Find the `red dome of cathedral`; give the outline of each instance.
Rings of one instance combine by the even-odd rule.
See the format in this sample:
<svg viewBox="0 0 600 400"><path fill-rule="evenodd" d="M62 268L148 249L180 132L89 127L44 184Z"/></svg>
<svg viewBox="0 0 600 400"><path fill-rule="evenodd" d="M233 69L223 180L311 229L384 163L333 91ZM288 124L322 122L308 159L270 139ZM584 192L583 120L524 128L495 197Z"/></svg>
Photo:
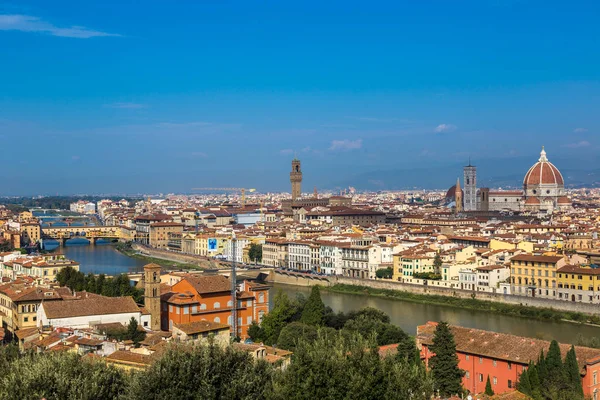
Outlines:
<svg viewBox="0 0 600 400"><path fill-rule="evenodd" d="M547 185L564 185L564 181L561 173L553 164L548 161L545 150L542 149L539 161L531 167L525 176L523 183L525 186L540 185L540 184Z"/></svg>
<svg viewBox="0 0 600 400"><path fill-rule="evenodd" d="M452 201L455 199L456 191L456 185L455 185L448 189L448 190L445 197L446 197L447 200ZM461 192L464 197L464 191L461 187Z"/></svg>

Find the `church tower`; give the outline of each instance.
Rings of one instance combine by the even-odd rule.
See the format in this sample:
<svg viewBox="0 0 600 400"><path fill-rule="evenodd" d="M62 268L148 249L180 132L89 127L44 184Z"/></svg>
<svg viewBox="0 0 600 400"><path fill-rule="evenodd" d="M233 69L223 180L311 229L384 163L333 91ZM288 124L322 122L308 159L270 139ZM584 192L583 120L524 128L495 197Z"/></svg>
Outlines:
<svg viewBox="0 0 600 400"><path fill-rule="evenodd" d="M151 316L151 324L150 329L154 331L161 331L161 315L160 292L160 284L161 280L160 276L161 268L159 265L151 263L144 266L144 273L143 277L144 283L144 306Z"/></svg>
<svg viewBox="0 0 600 400"><path fill-rule="evenodd" d="M292 188L292 201L298 200L301 196L301 185L302 179L301 162L296 157L292 161L292 170L290 173L290 180Z"/></svg>
<svg viewBox="0 0 600 400"><path fill-rule="evenodd" d="M477 211L477 176L476 167L472 165L469 159L469 165L464 167L464 211Z"/></svg>
<svg viewBox="0 0 600 400"><path fill-rule="evenodd" d="M458 177L455 189L455 213L459 213L463 211L463 193L460 184L460 180Z"/></svg>

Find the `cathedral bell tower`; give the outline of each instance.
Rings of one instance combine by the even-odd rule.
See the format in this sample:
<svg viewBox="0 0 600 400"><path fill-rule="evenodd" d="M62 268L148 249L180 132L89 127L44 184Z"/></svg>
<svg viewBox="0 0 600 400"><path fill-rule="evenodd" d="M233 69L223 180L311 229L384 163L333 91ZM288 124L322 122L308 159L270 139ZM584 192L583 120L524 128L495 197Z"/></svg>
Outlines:
<svg viewBox="0 0 600 400"><path fill-rule="evenodd" d="M455 211L457 214L463 211L463 192L460 185L460 180L461 179L457 178L457 182L455 188Z"/></svg>
<svg viewBox="0 0 600 400"><path fill-rule="evenodd" d="M295 201L301 197L301 185L302 179L301 162L296 157L292 161L292 170L290 173L290 180L292 188L292 201Z"/></svg>
<svg viewBox="0 0 600 400"><path fill-rule="evenodd" d="M161 331L161 315L160 292L160 286L161 280L160 276L161 268L159 265L151 263L144 266L144 273L143 277L144 287L144 306L151 315L150 329L154 331Z"/></svg>

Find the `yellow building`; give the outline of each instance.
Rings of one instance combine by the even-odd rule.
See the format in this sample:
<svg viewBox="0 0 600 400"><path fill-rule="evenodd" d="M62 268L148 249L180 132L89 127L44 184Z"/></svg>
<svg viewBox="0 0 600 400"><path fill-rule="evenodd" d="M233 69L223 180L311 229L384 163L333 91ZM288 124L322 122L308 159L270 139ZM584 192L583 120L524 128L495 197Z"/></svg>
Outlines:
<svg viewBox="0 0 600 400"><path fill-rule="evenodd" d="M534 250L535 243L526 241L520 241L516 243L509 242L496 239L491 239L489 246L491 250L507 250L518 249L531 254Z"/></svg>
<svg viewBox="0 0 600 400"><path fill-rule="evenodd" d="M41 236L41 229L39 223L21 223L21 231L22 239L24 243L29 243L33 244L39 241Z"/></svg>
<svg viewBox="0 0 600 400"><path fill-rule="evenodd" d="M557 280L557 270L566 264L566 258L559 256L544 256L528 254L520 254L511 258L511 277L512 293L518 295L524 295L533 297L556 298Z"/></svg>
<svg viewBox="0 0 600 400"><path fill-rule="evenodd" d="M589 265L566 265L558 269L558 292L557 299L567 301L600 304L600 268L593 268Z"/></svg>
<svg viewBox="0 0 600 400"><path fill-rule="evenodd" d="M423 255L401 255L399 260L396 264L400 264L398 269L400 280L407 278L411 278L416 273L434 273L434 257L431 257Z"/></svg>

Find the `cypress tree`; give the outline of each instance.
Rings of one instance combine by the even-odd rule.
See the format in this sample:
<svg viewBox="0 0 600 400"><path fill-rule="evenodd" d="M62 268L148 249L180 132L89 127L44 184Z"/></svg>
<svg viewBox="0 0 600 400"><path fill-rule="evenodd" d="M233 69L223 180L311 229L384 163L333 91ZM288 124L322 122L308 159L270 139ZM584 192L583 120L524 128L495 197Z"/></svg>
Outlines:
<svg viewBox="0 0 600 400"><path fill-rule="evenodd" d="M318 286L313 286L309 297L303 309L300 321L308 325L318 326L322 326L324 322L325 311L325 307L320 295L320 291Z"/></svg>
<svg viewBox="0 0 600 400"><path fill-rule="evenodd" d="M529 370L523 370L523 371L519 377L519 380L517 384L517 389L522 393L527 395L531 397L532 395L532 389L531 384L529 378ZM529 367L530 370L532 366L530 362Z"/></svg>
<svg viewBox="0 0 600 400"><path fill-rule="evenodd" d="M566 377L566 385L570 393L573 398L583 398L583 391L581 377L579 368L576 357L574 346L573 345L568 352L565 358L564 366L564 370Z"/></svg>
<svg viewBox="0 0 600 400"><path fill-rule="evenodd" d="M543 398L541 392L541 386L538 374L538 367L534 366L535 365L530 364L530 368L528 370L528 375L531 387L531 397L535 400L542 400Z"/></svg>
<svg viewBox="0 0 600 400"><path fill-rule="evenodd" d="M546 365L544 351L542 350L538 359L538 361L536 365L537 373L540 384L545 381L546 375ZM531 381L531 376L530 379Z"/></svg>
<svg viewBox="0 0 600 400"><path fill-rule="evenodd" d="M539 381L541 381L543 390L542 393L546 393L550 397L554 397L566 387L566 377L563 365L559 346L557 340L552 340L548 353L545 359L545 377Z"/></svg>
<svg viewBox="0 0 600 400"><path fill-rule="evenodd" d="M434 382L435 389L438 390L441 396L449 396L459 394L463 392L462 384L462 378L465 372L458 368L458 358L456 352L456 346L453 335L450 330L447 322L440 322L437 326L434 335L431 350L435 354L430 360L431 371Z"/></svg>
<svg viewBox="0 0 600 400"><path fill-rule="evenodd" d="M485 394L489 396L493 396L494 394L494 392L492 388L489 376L488 374L487 379L487 380L485 388Z"/></svg>

